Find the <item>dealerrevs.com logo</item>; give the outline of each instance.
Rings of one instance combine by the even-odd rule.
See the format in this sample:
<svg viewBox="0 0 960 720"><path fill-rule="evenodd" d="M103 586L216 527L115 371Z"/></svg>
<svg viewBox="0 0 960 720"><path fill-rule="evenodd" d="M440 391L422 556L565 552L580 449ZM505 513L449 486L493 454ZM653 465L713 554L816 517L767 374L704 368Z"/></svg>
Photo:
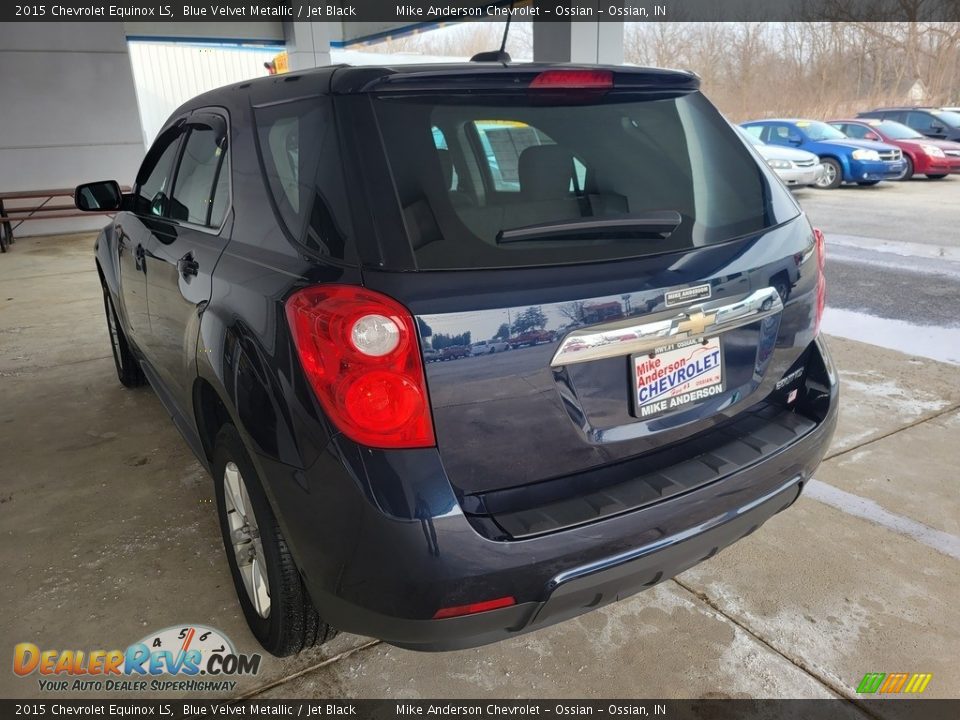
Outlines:
<svg viewBox="0 0 960 720"><path fill-rule="evenodd" d="M256 674L260 669L261 655L237 653L231 641L217 629L199 625L169 627L148 635L125 649L103 650L42 649L33 643L19 643L14 647L13 672L22 677L37 675L39 690L53 692L76 691L117 691L121 692L166 691L194 692L199 691L232 691L237 683L229 677Z"/></svg>

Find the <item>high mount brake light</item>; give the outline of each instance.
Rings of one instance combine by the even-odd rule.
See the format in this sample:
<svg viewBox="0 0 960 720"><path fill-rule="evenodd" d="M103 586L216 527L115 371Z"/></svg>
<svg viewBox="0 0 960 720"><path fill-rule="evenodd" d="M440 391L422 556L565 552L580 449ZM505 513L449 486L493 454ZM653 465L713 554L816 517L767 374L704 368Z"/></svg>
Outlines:
<svg viewBox="0 0 960 720"><path fill-rule="evenodd" d="M348 437L362 445L381 448L413 448L435 446L435 438L416 327L412 314L398 302L384 295L359 287L340 285L320 285L305 288L291 295L286 304L286 315L303 369L321 405L334 425Z"/></svg>
<svg viewBox="0 0 960 720"><path fill-rule="evenodd" d="M816 303L814 333L815 336L819 334L825 308L826 288L825 274L824 270L825 266L825 237L822 231L815 228L813 231L814 235L815 249L817 260L817 268Z"/></svg>
<svg viewBox="0 0 960 720"><path fill-rule="evenodd" d="M540 73L531 81L529 88L543 90L558 89L613 89L613 72L608 70L547 70Z"/></svg>

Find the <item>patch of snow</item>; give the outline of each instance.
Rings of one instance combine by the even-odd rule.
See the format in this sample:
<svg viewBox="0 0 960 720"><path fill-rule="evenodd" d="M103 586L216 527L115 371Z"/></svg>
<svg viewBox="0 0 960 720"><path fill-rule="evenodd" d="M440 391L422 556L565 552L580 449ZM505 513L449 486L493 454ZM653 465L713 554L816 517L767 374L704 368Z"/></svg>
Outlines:
<svg viewBox="0 0 960 720"><path fill-rule="evenodd" d="M895 403L898 413L908 418L915 418L931 412L935 412L947 406L949 401L939 396L919 388L905 389L894 380L886 379L869 381L855 380L854 377L863 377L867 376L882 377L878 374L866 373L849 373L841 371L841 384L850 391L864 394L875 401Z"/></svg>

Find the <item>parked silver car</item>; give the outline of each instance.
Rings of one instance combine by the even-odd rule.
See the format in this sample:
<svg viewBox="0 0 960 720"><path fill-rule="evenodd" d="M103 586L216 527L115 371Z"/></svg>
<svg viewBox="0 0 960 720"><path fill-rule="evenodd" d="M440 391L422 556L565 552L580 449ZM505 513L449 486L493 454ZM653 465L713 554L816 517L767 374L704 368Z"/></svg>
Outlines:
<svg viewBox="0 0 960 720"><path fill-rule="evenodd" d="M814 185L823 175L824 168L818 156L812 153L799 149L767 144L755 136L736 126L741 135L753 146L788 187L801 187Z"/></svg>
<svg viewBox="0 0 960 720"><path fill-rule="evenodd" d="M486 355L505 351L510 348L509 344L505 341L497 339L491 340L483 340L473 343L470 347L470 352L471 356L475 356Z"/></svg>

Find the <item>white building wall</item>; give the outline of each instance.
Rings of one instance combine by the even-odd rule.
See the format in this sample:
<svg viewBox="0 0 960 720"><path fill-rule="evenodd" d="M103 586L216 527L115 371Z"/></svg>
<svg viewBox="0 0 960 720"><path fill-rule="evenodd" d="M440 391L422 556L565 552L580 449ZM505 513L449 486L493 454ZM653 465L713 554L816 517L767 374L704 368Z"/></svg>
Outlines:
<svg viewBox="0 0 960 720"><path fill-rule="evenodd" d="M134 39L181 39L191 41L212 40L255 43L260 42L284 42L284 30L282 21L265 20L263 21L222 21L212 22L190 21L166 22L140 21L128 21L124 23L127 37Z"/></svg>
<svg viewBox="0 0 960 720"><path fill-rule="evenodd" d="M130 185L145 152L123 24L86 22L81 25L66 23L0 23L0 191L10 191L68 187L90 180L114 179ZM16 236L62 232L100 227L105 223L102 215L88 218L26 222L15 231Z"/></svg>
<svg viewBox="0 0 960 720"><path fill-rule="evenodd" d="M282 51L283 47L267 48L237 48L165 42L146 42L130 41L129 50L143 130L143 141L149 146L172 112L184 102L206 91L269 74L263 64Z"/></svg>

